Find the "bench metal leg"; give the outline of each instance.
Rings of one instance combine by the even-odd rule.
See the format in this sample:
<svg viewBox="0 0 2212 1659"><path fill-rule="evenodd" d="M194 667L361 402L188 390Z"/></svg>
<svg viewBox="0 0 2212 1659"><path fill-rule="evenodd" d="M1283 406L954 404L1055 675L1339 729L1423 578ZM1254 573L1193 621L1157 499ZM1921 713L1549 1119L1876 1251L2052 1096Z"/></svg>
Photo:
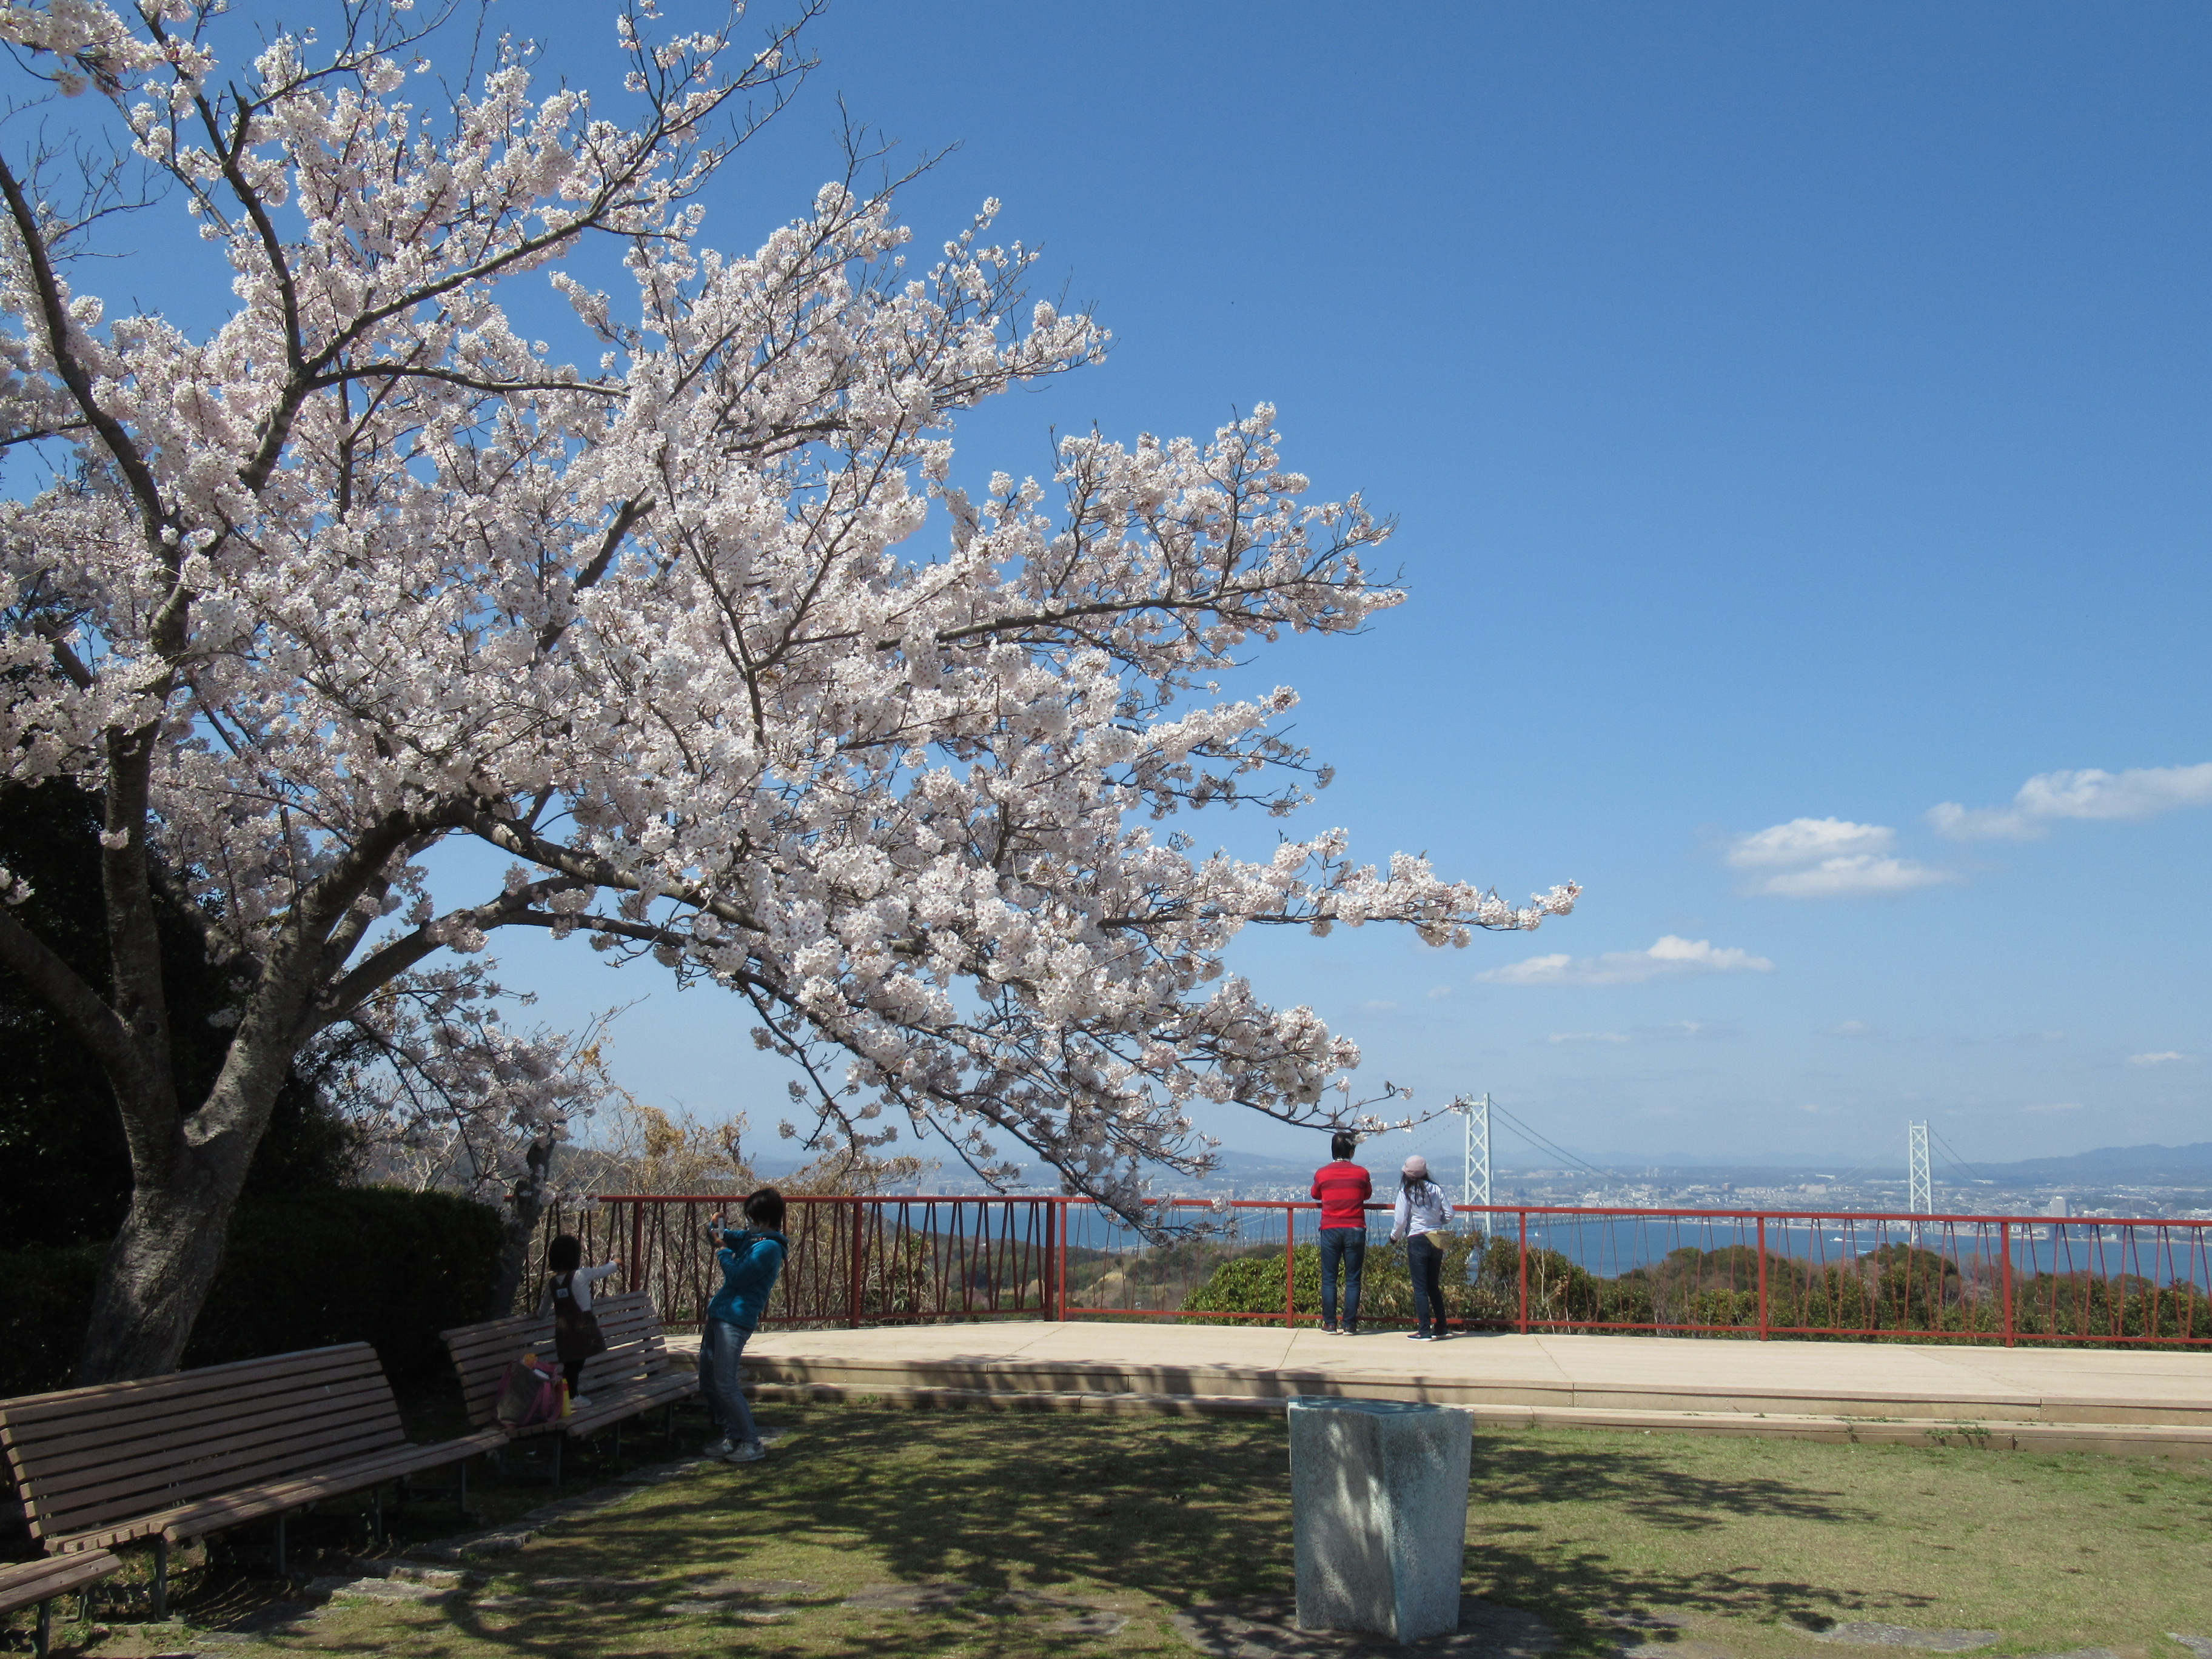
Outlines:
<svg viewBox="0 0 2212 1659"><path fill-rule="evenodd" d="M275 1562L276 1576L281 1579L289 1578L287 1568L287 1513L280 1512L275 1519Z"/></svg>
<svg viewBox="0 0 2212 1659"><path fill-rule="evenodd" d="M618 1474L621 1462L623 1424L618 1420L613 1428L612 1460L615 1471Z"/></svg>
<svg viewBox="0 0 2212 1659"><path fill-rule="evenodd" d="M464 1459L458 1466L457 1491L457 1505L465 1525L468 1510L467 1490L469 1460Z"/></svg>
<svg viewBox="0 0 2212 1659"><path fill-rule="evenodd" d="M157 1534L155 1539L155 1567L153 1588L153 1613L155 1621L159 1622L167 1618L167 1577L169 1547L166 1534Z"/></svg>
<svg viewBox="0 0 2212 1659"><path fill-rule="evenodd" d="M383 1510L383 1487L380 1485L372 1488L371 1528L373 1543L380 1546L385 1540Z"/></svg>
<svg viewBox="0 0 2212 1659"><path fill-rule="evenodd" d="M38 1605L34 1648L37 1659L46 1659L50 1650L52 1634L52 1602L50 1599L41 1601Z"/></svg>

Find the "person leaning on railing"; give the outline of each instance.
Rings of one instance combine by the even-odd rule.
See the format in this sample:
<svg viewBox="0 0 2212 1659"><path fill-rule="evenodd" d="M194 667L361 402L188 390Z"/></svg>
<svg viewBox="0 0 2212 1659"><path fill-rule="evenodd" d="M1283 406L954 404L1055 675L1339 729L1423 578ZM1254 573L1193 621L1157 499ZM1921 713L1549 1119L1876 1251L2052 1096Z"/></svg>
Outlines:
<svg viewBox="0 0 2212 1659"><path fill-rule="evenodd" d="M1410 1340L1442 1340L1449 1335L1440 1279L1449 1222L1449 1206L1444 1190L1431 1178L1425 1158L1419 1153L1407 1157L1401 1168L1401 1183L1394 1208L1392 1243L1406 1238L1418 1328Z"/></svg>
<svg viewBox="0 0 2212 1659"><path fill-rule="evenodd" d="M1349 1160L1357 1141L1352 1133L1338 1131L1332 1137L1332 1161L1316 1171L1310 1194L1322 1203L1318 1231L1324 1334L1337 1333L1337 1279L1340 1263L1345 1280L1343 1334L1356 1336L1360 1302L1365 1237L1364 1204L1372 1194L1371 1180L1366 1169Z"/></svg>

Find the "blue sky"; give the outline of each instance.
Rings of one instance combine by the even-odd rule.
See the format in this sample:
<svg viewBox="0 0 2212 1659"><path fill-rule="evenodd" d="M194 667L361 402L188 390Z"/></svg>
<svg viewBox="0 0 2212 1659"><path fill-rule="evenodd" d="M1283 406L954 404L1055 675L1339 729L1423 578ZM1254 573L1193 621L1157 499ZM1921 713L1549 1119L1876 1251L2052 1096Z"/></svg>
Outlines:
<svg viewBox="0 0 2212 1659"><path fill-rule="evenodd" d="M1424 1105L1484 1089L1584 1156L1898 1163L1909 1116L1978 1161L2211 1136L2212 770L2208 684L2208 131L2203 99L2212 13L2189 6L1052 5L841 0L814 39L823 64L795 106L710 196L709 238L750 248L836 167L836 99L915 151L958 145L906 198L926 246L995 194L1003 234L1045 246L1042 288L1093 306L1118 342L1107 366L981 412L963 430L965 469L1043 471L1049 428L1200 432L1264 398L1278 404L1291 464L1396 514L1407 604L1358 640L1294 643L1255 672L1301 690L1297 731L1340 775L1294 828L1346 824L1373 858L1405 847L1514 896L1571 877L1588 890L1573 918L1444 953L1376 932L1252 939L1234 959L1277 1002L1310 1002ZM645 1098L774 1123L781 1095L732 1006L541 939L501 944L510 981L538 986L551 1018L646 994L617 1029L617 1070ZM495 6L583 79L604 73L602 8ZM2044 788L2043 811L1936 828L1933 808L2004 809L2032 779L2087 769L2148 776ZM1208 1126L1246 1150L1303 1152L1308 1139L1233 1119ZM1224 817L1212 836L1257 850L1275 826Z"/></svg>

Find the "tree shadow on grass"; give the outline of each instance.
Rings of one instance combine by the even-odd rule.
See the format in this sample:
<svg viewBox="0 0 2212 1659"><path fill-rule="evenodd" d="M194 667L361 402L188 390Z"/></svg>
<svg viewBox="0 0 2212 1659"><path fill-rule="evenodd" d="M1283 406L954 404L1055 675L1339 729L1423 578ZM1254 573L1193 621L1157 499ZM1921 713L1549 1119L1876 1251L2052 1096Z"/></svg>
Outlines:
<svg viewBox="0 0 2212 1659"><path fill-rule="evenodd" d="M1288 1595L1293 1590L1287 1444L1280 1419L1176 1419L817 1407L789 1413L797 1432L770 1463L647 1488L635 1504L547 1536L524 1558L498 1565L523 1577L589 1573L653 1580L655 1589L547 1607L542 1617L503 1620L457 1600L409 1644L410 1652L690 1655L738 1644L750 1653L829 1659L955 1646L981 1656L1098 1654L1123 1643L1053 1632L1048 1619L1006 1611L997 1599L1015 1588L1194 1606ZM1467 1563L1472 1591L1544 1618L1571 1652L1613 1652L1624 1638L1620 1615L1665 1612L1823 1624L1856 1610L1850 1592L1789 1578L1750 1563L1677 1571L1631 1565L1597 1547L1545 1540L1537 1507L1568 1500L1599 1504L1677 1534L1746 1516L1876 1525L1881 1516L1835 1493L1778 1479L1686 1474L1660 1455L1595 1437L1588 1449L1522 1444L1487 1434L1478 1439L1474 1480L1478 1534ZM781 1626L666 1617L679 1578L708 1573L781 1578L799 1570L776 1558L791 1546L867 1581L973 1585L957 1609L886 1615L838 1607L854 1587L822 1567L802 1570L825 1584ZM348 1650L347 1632L332 1629L324 1651Z"/></svg>
<svg viewBox="0 0 2212 1659"><path fill-rule="evenodd" d="M1880 1524L1882 1513L1837 1492L1771 1478L1717 1476L1682 1472L1658 1455L1600 1441L1589 1450L1560 1449L1557 1444L1528 1445L1491 1436L1477 1437L1473 1480L1476 1504L1485 1510L1578 1501L1606 1504L1655 1527L1677 1531L1710 1530L1745 1516L1852 1524Z"/></svg>

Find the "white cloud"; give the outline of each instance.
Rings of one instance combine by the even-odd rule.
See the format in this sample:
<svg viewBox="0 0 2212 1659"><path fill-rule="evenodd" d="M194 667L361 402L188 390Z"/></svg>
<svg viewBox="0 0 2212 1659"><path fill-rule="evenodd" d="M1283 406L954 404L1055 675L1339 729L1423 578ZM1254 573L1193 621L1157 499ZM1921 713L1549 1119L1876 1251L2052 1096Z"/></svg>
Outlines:
<svg viewBox="0 0 2212 1659"><path fill-rule="evenodd" d="M2031 1104L2022 1109L2027 1113L2043 1115L2073 1112L2083 1109L2080 1103L2050 1103Z"/></svg>
<svg viewBox="0 0 2212 1659"><path fill-rule="evenodd" d="M1861 854L1826 860L1809 869L1778 872L1768 876L1747 890L1757 895L1792 898L1853 897L1893 896L1959 880L1956 873L1905 859Z"/></svg>
<svg viewBox="0 0 2212 1659"><path fill-rule="evenodd" d="M1736 838L1725 851L1726 862L1752 877L1743 890L1750 895L1795 898L1848 897L1895 895L1958 879L1954 873L1893 855L1896 833L1893 828L1833 818L1801 817Z"/></svg>
<svg viewBox="0 0 2212 1659"><path fill-rule="evenodd" d="M1450 997L1453 988L1450 985L1437 985L1431 988L1425 994L1429 1000L1439 1000Z"/></svg>
<svg viewBox="0 0 2212 1659"><path fill-rule="evenodd" d="M1581 1043L1625 1044L1632 1040L1626 1034L1604 1031L1589 1031L1585 1032L1556 1032L1550 1034L1547 1040L1553 1044Z"/></svg>
<svg viewBox="0 0 2212 1659"><path fill-rule="evenodd" d="M1363 1012L1395 1012L1398 1006L1395 1001L1386 1000L1370 1000L1363 1002L1360 1006Z"/></svg>
<svg viewBox="0 0 2212 1659"><path fill-rule="evenodd" d="M2050 822L2068 819L2136 821L2183 807L2212 805L2212 762L2190 766L2132 769L2114 775L2098 769L2057 771L2033 776L2021 787L2009 807L1969 809L1953 802L1942 803L1929 812L1928 820L1937 831L1954 839L2035 839L2045 835Z"/></svg>
<svg viewBox="0 0 2212 1659"><path fill-rule="evenodd" d="M1579 959L1563 953L1530 958L1476 975L1480 981L1504 984L1597 987L1643 983L1656 979L1727 971L1772 971L1774 963L1737 947L1716 948L1707 940L1690 941L1671 934L1663 936L1646 951L1615 951Z"/></svg>
<svg viewBox="0 0 2212 1659"><path fill-rule="evenodd" d="M2190 1064L2195 1062L2197 1056L2175 1051L2160 1051L2138 1054L2128 1057L2128 1064L2139 1066L2152 1066L2172 1064Z"/></svg>
<svg viewBox="0 0 2212 1659"><path fill-rule="evenodd" d="M1840 1037L1856 1038L1870 1036L1875 1034L1873 1027L1864 1022L1854 1019L1842 1022L1828 1029L1828 1034Z"/></svg>
<svg viewBox="0 0 2212 1659"><path fill-rule="evenodd" d="M1888 827L1858 823L1832 817L1820 819L1802 817L1736 838L1725 854L1729 866L1741 869L1795 868L1834 858L1887 853L1894 845L1895 831Z"/></svg>

